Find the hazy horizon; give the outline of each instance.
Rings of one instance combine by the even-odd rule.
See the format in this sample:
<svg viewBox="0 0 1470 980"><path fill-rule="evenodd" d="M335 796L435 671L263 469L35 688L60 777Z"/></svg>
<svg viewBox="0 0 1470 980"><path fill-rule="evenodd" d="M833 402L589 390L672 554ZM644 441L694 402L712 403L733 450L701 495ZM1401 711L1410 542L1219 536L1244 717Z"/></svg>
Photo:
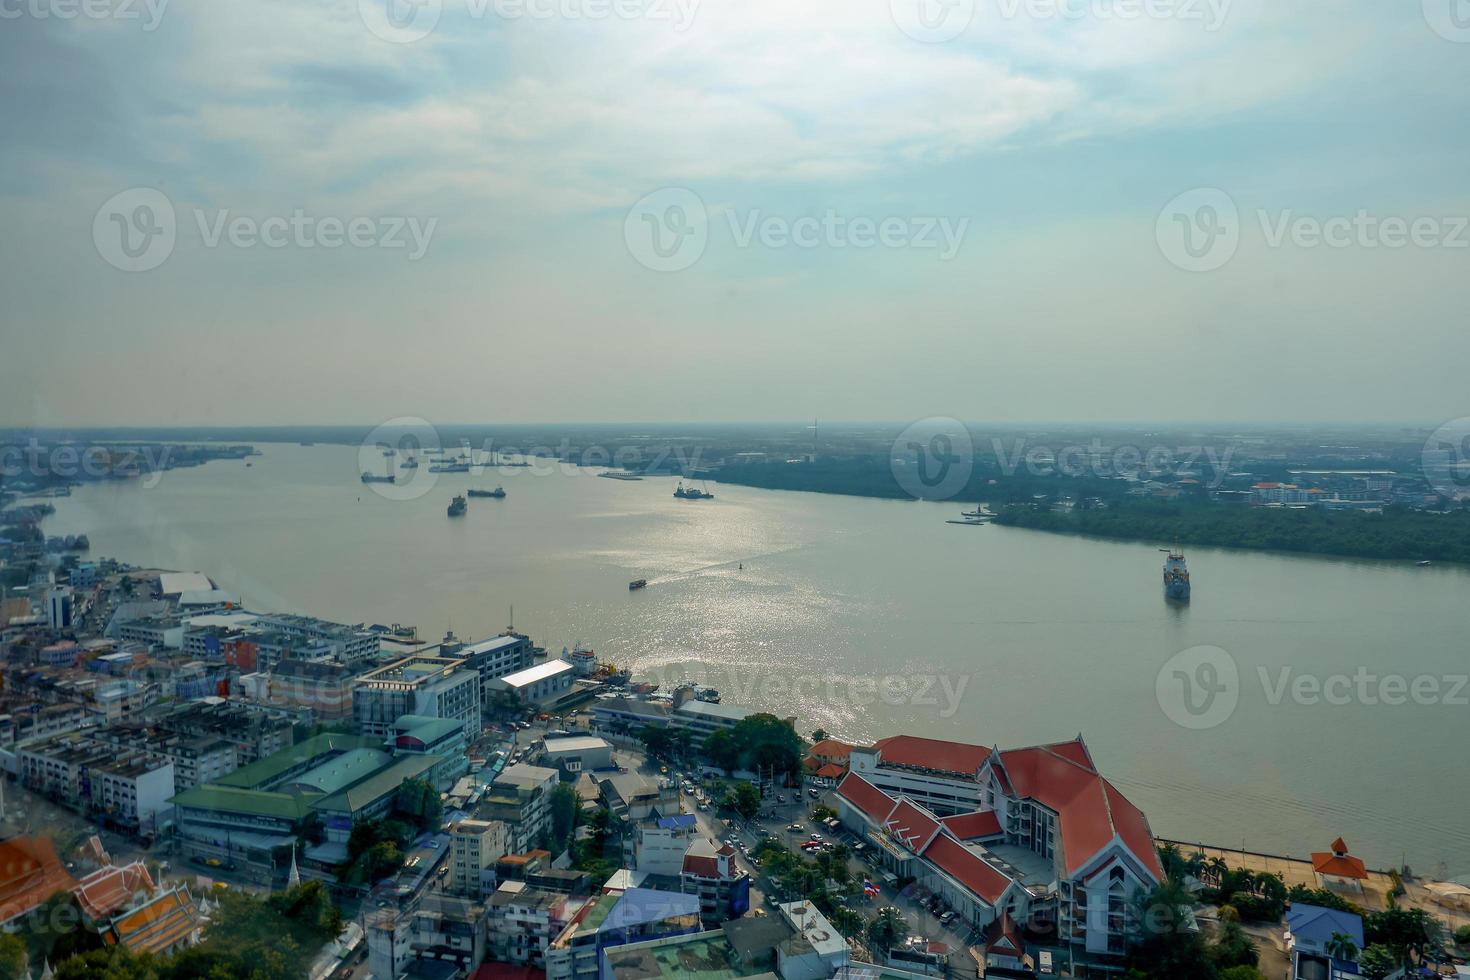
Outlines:
<svg viewBox="0 0 1470 980"><path fill-rule="evenodd" d="M498 418L512 424L606 418L695 421L949 416L1011 422L1050 418L1455 418L1465 415L1461 366L1470 354L1466 160L1469 38L1445 0L1396 7L1322 8L1247 0L1161 0L1140 17L1111 0L954 0L934 22L928 0L773 2L630 0L605 19L558 4L434 0L404 13L396 0L206 4L128 4L134 18L17 14L0 29L0 76L5 84L0 256L0 423L17 426L290 424L310 420Z"/></svg>

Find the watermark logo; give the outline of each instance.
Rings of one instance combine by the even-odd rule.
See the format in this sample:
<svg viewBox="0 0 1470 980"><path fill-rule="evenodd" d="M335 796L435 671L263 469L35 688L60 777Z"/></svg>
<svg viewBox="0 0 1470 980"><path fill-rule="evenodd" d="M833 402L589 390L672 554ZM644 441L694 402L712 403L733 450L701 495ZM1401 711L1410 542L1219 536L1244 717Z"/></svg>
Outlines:
<svg viewBox="0 0 1470 980"><path fill-rule="evenodd" d="M1451 499L1458 499L1470 492L1470 417L1462 417L1442 424L1426 441L1421 452L1421 464L1425 479L1434 490Z"/></svg>
<svg viewBox="0 0 1470 980"><path fill-rule="evenodd" d="M923 43L944 43L960 37L973 23L976 13L976 0L889 0L890 14L897 27L910 38Z"/></svg>
<svg viewBox="0 0 1470 980"><path fill-rule="evenodd" d="M1178 195L1163 208L1156 221L1156 239L1163 256L1178 268L1193 272L1209 272L1223 267L1233 258L1239 246L1241 227L1239 212L1234 200L1224 191L1217 188L1198 188Z"/></svg>
<svg viewBox="0 0 1470 980"><path fill-rule="evenodd" d="M1238 667L1233 657L1221 648L1213 646L1197 646L1182 651L1169 659L1158 672L1156 679L1156 699L1164 714L1177 725L1190 730L1206 730L1215 728L1229 720L1238 706L1241 688Z"/></svg>
<svg viewBox="0 0 1470 980"><path fill-rule="evenodd" d="M143 32L153 32L159 27L170 0L0 0L0 20L15 20L26 17L42 20L74 21L79 19L94 20L141 21Z"/></svg>
<svg viewBox="0 0 1470 980"><path fill-rule="evenodd" d="M443 12L443 0L358 0L359 14L364 24L373 35L386 42L403 44L416 42L425 38L436 29Z"/></svg>
<svg viewBox="0 0 1470 980"><path fill-rule="evenodd" d="M890 468L895 480L904 491L916 499L939 501L951 499L963 490L969 482L974 466L973 440L966 426L957 419L946 417L932 417L912 423L895 439L890 456Z"/></svg>
<svg viewBox="0 0 1470 980"><path fill-rule="evenodd" d="M260 247L272 250L287 248L336 250L341 248L403 250L408 261L417 261L427 253L438 225L438 218L353 216L348 218L313 215L298 207L288 215L255 216L235 214L229 209L207 210L192 208L193 225L204 248L213 250L225 246L242 250ZM93 223L94 244L105 261L123 271L140 272L158 268L173 254L179 235L178 213L168 197L154 188L134 188L115 195L98 210Z"/></svg>
<svg viewBox="0 0 1470 980"><path fill-rule="evenodd" d="M439 480L430 459L441 447L438 431L430 422L418 417L398 417L386 421L371 431L360 445L358 456L359 479L378 496L394 501L403 501L421 498L432 490Z"/></svg>
<svg viewBox="0 0 1470 980"><path fill-rule="evenodd" d="M1229 15L1233 0L996 0L998 15L1008 21L1024 17L1032 20L1069 22L1090 21L1098 23L1172 20L1184 23L1198 23L1208 32L1219 31Z"/></svg>
<svg viewBox="0 0 1470 980"><path fill-rule="evenodd" d="M709 230L708 212L702 199L694 192L685 188L663 188L644 196L629 210L624 223L624 240L631 255L643 266L656 272L678 272L689 268L701 259L708 244Z"/></svg>
<svg viewBox="0 0 1470 980"><path fill-rule="evenodd" d="M1442 38L1457 43L1470 43L1470 0L1422 0L1423 13L1426 21L1431 29Z"/></svg>
<svg viewBox="0 0 1470 980"><path fill-rule="evenodd" d="M139 187L120 192L103 204L96 213L93 224L93 242L100 256L109 264L124 272L145 272L158 268L172 255L177 239L177 217L173 204L165 194L153 188Z"/></svg>

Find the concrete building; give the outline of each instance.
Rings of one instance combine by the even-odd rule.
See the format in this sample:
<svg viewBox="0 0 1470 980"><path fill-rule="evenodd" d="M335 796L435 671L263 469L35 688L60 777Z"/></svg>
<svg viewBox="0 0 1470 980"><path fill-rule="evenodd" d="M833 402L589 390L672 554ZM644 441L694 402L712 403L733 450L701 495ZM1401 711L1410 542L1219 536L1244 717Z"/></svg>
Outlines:
<svg viewBox="0 0 1470 980"><path fill-rule="evenodd" d="M174 765L174 788L181 790L216 780L236 770L239 765L235 746L226 740L208 735L200 736L182 735L154 726L111 726L90 730L86 736L97 744L128 752L149 752L168 758Z"/></svg>
<svg viewBox="0 0 1470 980"><path fill-rule="evenodd" d="M499 821L463 819L450 827L452 858L449 887L455 894L473 898L481 898L495 890L495 863L507 853L505 825Z"/></svg>
<svg viewBox="0 0 1470 980"><path fill-rule="evenodd" d="M395 721L393 733L388 742L395 755L435 755L442 761L434 768L429 778L440 791L448 790L458 778L468 772L467 740L463 725L456 719L428 718L406 714Z"/></svg>
<svg viewBox="0 0 1470 980"><path fill-rule="evenodd" d="M603 958L607 952L627 944L695 933L700 929L698 899L691 895L640 888L632 888L620 893L609 893L595 897L578 911L550 944L545 955L547 980L597 980L603 970Z"/></svg>
<svg viewBox="0 0 1470 980"><path fill-rule="evenodd" d="M571 692L575 673L574 665L562 660L550 660L544 663L505 676L492 681L496 689L515 699L517 703L529 707L543 707L551 705Z"/></svg>
<svg viewBox="0 0 1470 980"><path fill-rule="evenodd" d="M289 707L310 709L318 719L328 722L352 717L352 695L357 669L339 661L329 660L308 661L287 658L278 662L267 674L265 698L271 703Z"/></svg>
<svg viewBox="0 0 1470 980"><path fill-rule="evenodd" d="M523 853L535 847L542 834L550 831L550 795L560 781L558 770L524 764L510 766L494 779L482 797L479 814L482 818L501 821L507 826L506 847L513 853Z"/></svg>
<svg viewBox="0 0 1470 980"><path fill-rule="evenodd" d="M489 957L499 962L525 965L545 970L547 950L553 938L566 927L569 904L574 912L583 905L561 894L528 886L523 882L509 881L501 884L489 901Z"/></svg>
<svg viewBox="0 0 1470 980"><path fill-rule="evenodd" d="M165 757L147 752L102 745L83 734L68 734L26 744L16 751L20 782L32 790L116 828L150 836L167 822L170 798L174 793L174 765Z"/></svg>
<svg viewBox="0 0 1470 980"><path fill-rule="evenodd" d="M455 650L445 649L445 655L464 660L467 667L476 671L480 676L482 700L488 706L496 690L493 681L529 668L533 665L535 650L529 638L516 634L509 634L462 646Z"/></svg>
<svg viewBox="0 0 1470 980"><path fill-rule="evenodd" d="M683 858L680 877L682 891L698 898L701 918L706 924L715 925L744 915L750 908L750 881L748 875L735 862L735 849L729 844L713 842L702 836L695 836L690 842Z"/></svg>
<svg viewBox="0 0 1470 980"><path fill-rule="evenodd" d="M542 759L548 766L557 768L570 777L585 772L594 772L615 768L612 745L604 739L594 736L573 736L558 738L545 738Z"/></svg>
<svg viewBox="0 0 1470 980"><path fill-rule="evenodd" d="M463 659L438 657L411 656L362 675L355 680L352 694L354 719L363 734L387 738L399 716L413 715L461 721L468 739L478 737L481 729L481 702L478 673L466 667Z"/></svg>
<svg viewBox="0 0 1470 980"><path fill-rule="evenodd" d="M47 626L54 630L68 629L72 626L74 613L74 590L69 586L56 586L48 591L46 601Z"/></svg>
<svg viewBox="0 0 1470 980"><path fill-rule="evenodd" d="M846 940L811 902L801 901L782 904L778 907L782 920L795 930L795 934L777 947L777 971L783 980L826 980L850 964L850 950Z"/></svg>
<svg viewBox="0 0 1470 980"><path fill-rule="evenodd" d="M646 874L675 878L683 873L685 856L698 833L694 814L679 814L640 823L633 828L631 835L634 843L633 868Z"/></svg>

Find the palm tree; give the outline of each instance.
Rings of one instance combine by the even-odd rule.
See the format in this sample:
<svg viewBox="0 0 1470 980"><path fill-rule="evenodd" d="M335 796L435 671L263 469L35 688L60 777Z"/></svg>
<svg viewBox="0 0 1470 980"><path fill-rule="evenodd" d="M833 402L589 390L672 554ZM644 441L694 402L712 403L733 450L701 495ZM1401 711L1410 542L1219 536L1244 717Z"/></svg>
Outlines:
<svg viewBox="0 0 1470 980"><path fill-rule="evenodd" d="M1325 946L1326 953L1335 960L1346 962L1355 962L1359 951L1351 937L1344 933L1334 931Z"/></svg>

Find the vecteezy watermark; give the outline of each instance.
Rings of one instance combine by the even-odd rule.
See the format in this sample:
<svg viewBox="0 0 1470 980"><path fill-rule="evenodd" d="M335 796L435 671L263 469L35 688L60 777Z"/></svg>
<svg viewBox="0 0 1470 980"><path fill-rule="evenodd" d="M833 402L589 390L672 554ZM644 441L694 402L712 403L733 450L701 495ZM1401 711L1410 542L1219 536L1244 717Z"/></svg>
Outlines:
<svg viewBox="0 0 1470 980"><path fill-rule="evenodd" d="M1181 651L1164 664L1157 674L1155 691L1158 704L1168 718L1182 727L1193 730L1214 729L1230 719L1239 703L1240 683L1238 668L1233 658L1222 648L1211 646L1198 646Z"/></svg>
<svg viewBox="0 0 1470 980"><path fill-rule="evenodd" d="M1218 488L1228 475L1236 447L1228 446L1223 451L1214 446L1200 445L1162 446L1112 445L1095 436L1085 445L1076 443L1059 448L1043 445L1028 445L1026 438L1013 439L1008 447L1001 437L991 437L991 447L1000 470L1006 476L1012 476L1024 468L1029 475L1037 477L1061 476L1074 478L1086 476L1137 480L1187 475L1198 476L1202 485L1210 489Z"/></svg>
<svg viewBox="0 0 1470 980"><path fill-rule="evenodd" d="M1353 213L1326 216L1300 214L1291 209L1257 209L1255 214L1265 246L1271 248L1396 250L1408 247L1423 249L1470 249L1470 215L1382 215L1363 208ZM1170 262L1185 271L1206 272L1221 268L1233 258L1240 245L1242 226L1240 212L1232 196L1217 188L1199 188L1180 195L1167 204L1156 219L1156 238L1161 251Z"/></svg>
<svg viewBox="0 0 1470 980"><path fill-rule="evenodd" d="M1225 192L1217 188L1198 188L1178 195L1161 210L1156 221L1155 235L1160 250L1171 263L1186 271L1207 272L1221 268L1233 258L1239 245L1240 229L1239 212L1233 199Z"/></svg>
<svg viewBox="0 0 1470 980"><path fill-rule="evenodd" d="M656 669L640 678L658 682L662 690L675 691L682 687L714 688L737 703L750 706L769 705L786 706L809 699L820 701L823 705L851 709L865 709L880 705L931 710L940 718L950 719L958 712L971 679L969 674L894 674L812 673L774 669L742 668L700 663L693 673L679 673L673 669Z"/></svg>
<svg viewBox="0 0 1470 980"><path fill-rule="evenodd" d="M101 206L94 217L93 238L95 246L104 260L122 271L143 272L152 270L163 264L173 252L177 235L176 213L172 203L162 192L152 188L133 188L116 194Z"/></svg>
<svg viewBox="0 0 1470 980"><path fill-rule="evenodd" d="M102 21L108 20L141 22L143 32L153 32L160 25L170 0L0 0L0 20L16 20L24 18L67 21L84 20Z"/></svg>
<svg viewBox="0 0 1470 980"><path fill-rule="evenodd" d="M25 444L0 444L0 476L8 482L25 476L34 480L60 479L67 480L83 478L97 480L136 476L143 477L142 487L149 489L157 485L168 466L173 446L144 444L127 446L94 444L82 445L71 443L44 444L32 436Z"/></svg>
<svg viewBox="0 0 1470 980"><path fill-rule="evenodd" d="M1440 494L1452 500L1457 500L1470 494L1470 417L1462 417L1442 424L1426 441L1421 452L1421 463L1424 476L1429 485Z"/></svg>
<svg viewBox="0 0 1470 980"><path fill-rule="evenodd" d="M967 487L974 468L974 444L968 428L957 419L946 417L930 417L913 423L903 430L895 440L890 453L890 469L897 484L908 494L916 499L939 501L951 499Z"/></svg>
<svg viewBox="0 0 1470 980"><path fill-rule="evenodd" d="M288 215L257 216L233 214L230 209L195 209L191 212L203 248L272 249L286 248L335 250L341 248L407 250L407 261L417 261L428 252L439 218L383 216L316 216L298 207ZM170 198L154 188L132 188L113 196L98 209L93 222L93 241L101 258L122 271L141 272L158 268L174 253L179 233L178 214Z"/></svg>
<svg viewBox="0 0 1470 980"><path fill-rule="evenodd" d="M1470 0L1422 0L1422 8L1425 19L1431 29L1442 38L1457 43L1470 43Z"/></svg>
<svg viewBox="0 0 1470 980"><path fill-rule="evenodd" d="M1273 667L1257 666L1256 675L1266 706L1275 707L1288 703L1304 707L1332 706L1339 707L1470 706L1470 675L1380 673L1361 665L1352 672L1321 675L1301 672L1289 665ZM1159 706L1169 719L1184 728L1201 731L1218 727L1232 718L1242 695L1242 679L1235 659L1220 647L1198 646L1177 653L1160 670L1156 678L1156 695Z"/></svg>
<svg viewBox="0 0 1470 980"><path fill-rule="evenodd" d="M396 501L418 499L433 490L443 476L471 480L491 473L533 477L599 475L610 470L615 474L631 472L689 476L700 471L704 447L667 446L654 451L640 444L611 447L597 444L576 446L564 438L556 445L541 444L525 446L500 443L488 437L477 448L464 438L451 445L432 423L420 418L407 416L386 420L366 435L360 444L356 461L358 478L377 495Z"/></svg>
<svg viewBox="0 0 1470 980"><path fill-rule="evenodd" d="M376 494L389 500L398 501L417 499L432 491L439 476L429 461L441 448L439 433L433 424L421 418L404 416L387 420L373 429L360 444L357 462L361 481Z"/></svg>
<svg viewBox="0 0 1470 980"><path fill-rule="evenodd" d="M693 22L700 0L465 0L463 14L476 21L494 18L505 21L546 21L557 20L572 21L639 20L671 23L675 31L684 32ZM358 0L359 15L370 32L382 40L394 43L411 43L428 37L439 25L443 12L443 0Z"/></svg>
<svg viewBox="0 0 1470 980"><path fill-rule="evenodd" d="M696 193L685 188L670 187L658 190L644 196L631 207L624 220L624 239L631 256L648 269L659 272L678 272L693 266L702 256L708 244L709 230L708 213L703 201Z"/></svg>
<svg viewBox="0 0 1470 980"><path fill-rule="evenodd" d="M966 32L975 19L977 5L975 0L889 0L890 14L898 28L912 39L925 43L942 43L956 39Z"/></svg>
<svg viewBox="0 0 1470 980"><path fill-rule="evenodd" d="M1134 22L1171 20L1186 23L1199 23L1205 30L1213 32L1220 29L1229 15L1234 0L992 0L998 16L1008 20L1025 19L1052 21Z"/></svg>
<svg viewBox="0 0 1470 980"><path fill-rule="evenodd" d="M941 261L951 260L958 253L969 227L969 218L910 216L850 216L830 208L821 215L784 216L768 214L759 209L728 209L723 213L732 243L736 248L862 250L874 248L936 250ZM688 269L702 257L710 237L709 212L700 196L686 188L664 188L642 197L627 213L624 223L624 241L635 260L653 271L670 272Z"/></svg>

